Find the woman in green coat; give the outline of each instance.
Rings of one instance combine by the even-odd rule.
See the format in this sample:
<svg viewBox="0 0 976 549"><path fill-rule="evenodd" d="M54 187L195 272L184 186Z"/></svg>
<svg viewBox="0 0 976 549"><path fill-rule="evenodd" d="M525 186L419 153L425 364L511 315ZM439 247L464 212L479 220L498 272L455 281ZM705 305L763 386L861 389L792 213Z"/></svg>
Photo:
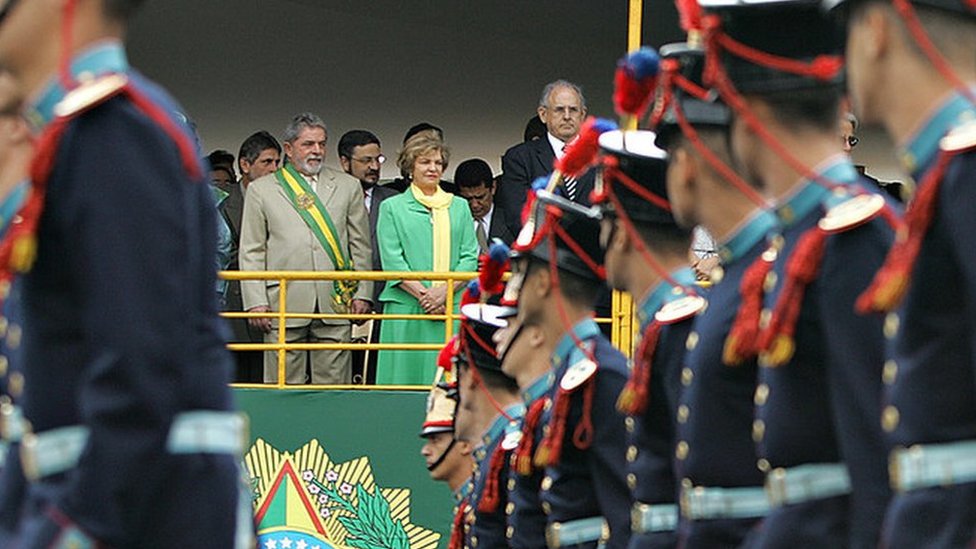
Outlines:
<svg viewBox="0 0 976 549"><path fill-rule="evenodd" d="M411 182L406 192L381 202L377 226L377 239L383 268L387 271L477 271L478 246L469 207L466 201L442 190L439 184L449 158L449 151L434 132L420 132L406 142L398 160L401 173ZM465 281L455 282L451 288L443 281L390 281L378 298L384 305L384 314L444 314L449 290L454 293L454 312L457 312L461 289L466 285ZM404 351L379 351L376 384L414 385L428 385L432 383L436 365L437 351ZM445 337L444 321L422 320L383 320L379 338L380 343L442 343Z"/></svg>

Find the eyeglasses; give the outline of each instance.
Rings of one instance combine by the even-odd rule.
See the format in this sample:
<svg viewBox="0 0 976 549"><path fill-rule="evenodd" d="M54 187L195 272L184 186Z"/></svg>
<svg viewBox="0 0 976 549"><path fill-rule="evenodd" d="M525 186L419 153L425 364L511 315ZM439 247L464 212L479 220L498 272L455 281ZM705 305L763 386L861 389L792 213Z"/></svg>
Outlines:
<svg viewBox="0 0 976 549"><path fill-rule="evenodd" d="M375 162L381 165L386 161L386 156L380 155L375 157L371 156L364 157L358 158L352 157L351 159L355 161L359 162L365 165L369 165Z"/></svg>
<svg viewBox="0 0 976 549"><path fill-rule="evenodd" d="M854 148L859 142L859 138L855 136L851 135L852 136L842 136L842 142L851 148Z"/></svg>

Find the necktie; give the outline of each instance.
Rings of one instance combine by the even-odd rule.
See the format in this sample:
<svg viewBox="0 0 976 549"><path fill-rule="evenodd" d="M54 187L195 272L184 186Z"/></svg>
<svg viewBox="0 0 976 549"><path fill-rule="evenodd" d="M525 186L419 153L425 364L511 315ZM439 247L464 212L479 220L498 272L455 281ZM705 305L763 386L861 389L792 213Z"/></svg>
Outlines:
<svg viewBox="0 0 976 549"><path fill-rule="evenodd" d="M483 222L480 220L475 220L476 230L476 236L478 241L479 247L481 252L488 252L488 245L487 236L485 231Z"/></svg>
<svg viewBox="0 0 976 549"><path fill-rule="evenodd" d="M577 182L575 178L568 178L564 180L564 190L567 198L572 201L575 201L577 189ZM564 144L562 150L565 154L567 147L568 149L568 144Z"/></svg>

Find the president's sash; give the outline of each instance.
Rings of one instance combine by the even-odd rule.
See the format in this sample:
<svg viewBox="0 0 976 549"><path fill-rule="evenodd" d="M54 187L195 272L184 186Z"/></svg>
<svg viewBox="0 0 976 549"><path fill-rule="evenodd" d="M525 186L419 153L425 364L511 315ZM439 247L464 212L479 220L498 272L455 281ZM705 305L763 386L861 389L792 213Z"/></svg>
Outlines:
<svg viewBox="0 0 976 549"><path fill-rule="evenodd" d="M352 261L342 244L330 216L321 203L317 195L306 180L290 163L276 172L276 178L297 212L305 222L331 259L337 271L353 271ZM340 314L348 312L350 303L358 288L358 281L335 280L333 284L333 310Z"/></svg>

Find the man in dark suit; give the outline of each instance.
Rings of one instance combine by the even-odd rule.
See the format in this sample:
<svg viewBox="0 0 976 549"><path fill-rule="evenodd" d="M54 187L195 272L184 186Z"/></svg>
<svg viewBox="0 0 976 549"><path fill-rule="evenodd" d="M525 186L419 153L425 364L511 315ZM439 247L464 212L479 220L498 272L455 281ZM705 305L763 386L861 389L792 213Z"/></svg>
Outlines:
<svg viewBox="0 0 976 549"><path fill-rule="evenodd" d="M518 219L525 201L527 191L535 179L549 175L552 171L555 160L563 156L565 147L576 138L587 113L585 99L579 86L561 79L550 83L544 88L537 111L539 118L546 126L547 132L543 138L525 142L511 147L502 157L503 172L496 199L497 205L508 212L512 218ZM573 201L588 205L594 182L594 173L590 172L578 180L567 181L563 193Z"/></svg>
<svg viewBox="0 0 976 549"><path fill-rule="evenodd" d="M382 164L385 160L379 139L372 133L366 130L352 130L345 133L340 139L338 146L339 161L343 171L357 179L362 187L364 201L368 214L373 256L372 271L383 271L376 236L376 229L380 203L387 198L400 193L391 187L378 184ZM353 379L369 382L375 377L375 368L377 353L369 353L369 369L364 369L365 352L353 351ZM378 298L385 285L382 281L374 284L373 300L375 312L382 313L382 304ZM370 329L372 342L378 340L380 321L374 320Z"/></svg>
<svg viewBox="0 0 976 549"><path fill-rule="evenodd" d="M474 220L475 230L481 253L486 253L493 239L498 238L507 245L511 245L520 227L518 216L513 216L501 208L496 207L495 198L497 187L490 168L483 159L470 159L459 164L455 172L454 181L457 186L459 196L467 200Z"/></svg>
<svg viewBox="0 0 976 549"><path fill-rule="evenodd" d="M218 209L231 231L233 247L228 270L239 270L238 253L245 191L251 182L276 170L280 164L281 146L269 132L263 130L250 135L241 145L238 156L238 165L241 175L239 183L227 187L228 196L220 204ZM259 351L239 351L234 354L237 364L236 377L237 382L261 383L263 378L263 353ZM261 332L250 327L246 319L232 319L228 322L233 330L233 342L250 343L262 343L264 339ZM239 312L243 310L240 281L228 281L224 310Z"/></svg>

